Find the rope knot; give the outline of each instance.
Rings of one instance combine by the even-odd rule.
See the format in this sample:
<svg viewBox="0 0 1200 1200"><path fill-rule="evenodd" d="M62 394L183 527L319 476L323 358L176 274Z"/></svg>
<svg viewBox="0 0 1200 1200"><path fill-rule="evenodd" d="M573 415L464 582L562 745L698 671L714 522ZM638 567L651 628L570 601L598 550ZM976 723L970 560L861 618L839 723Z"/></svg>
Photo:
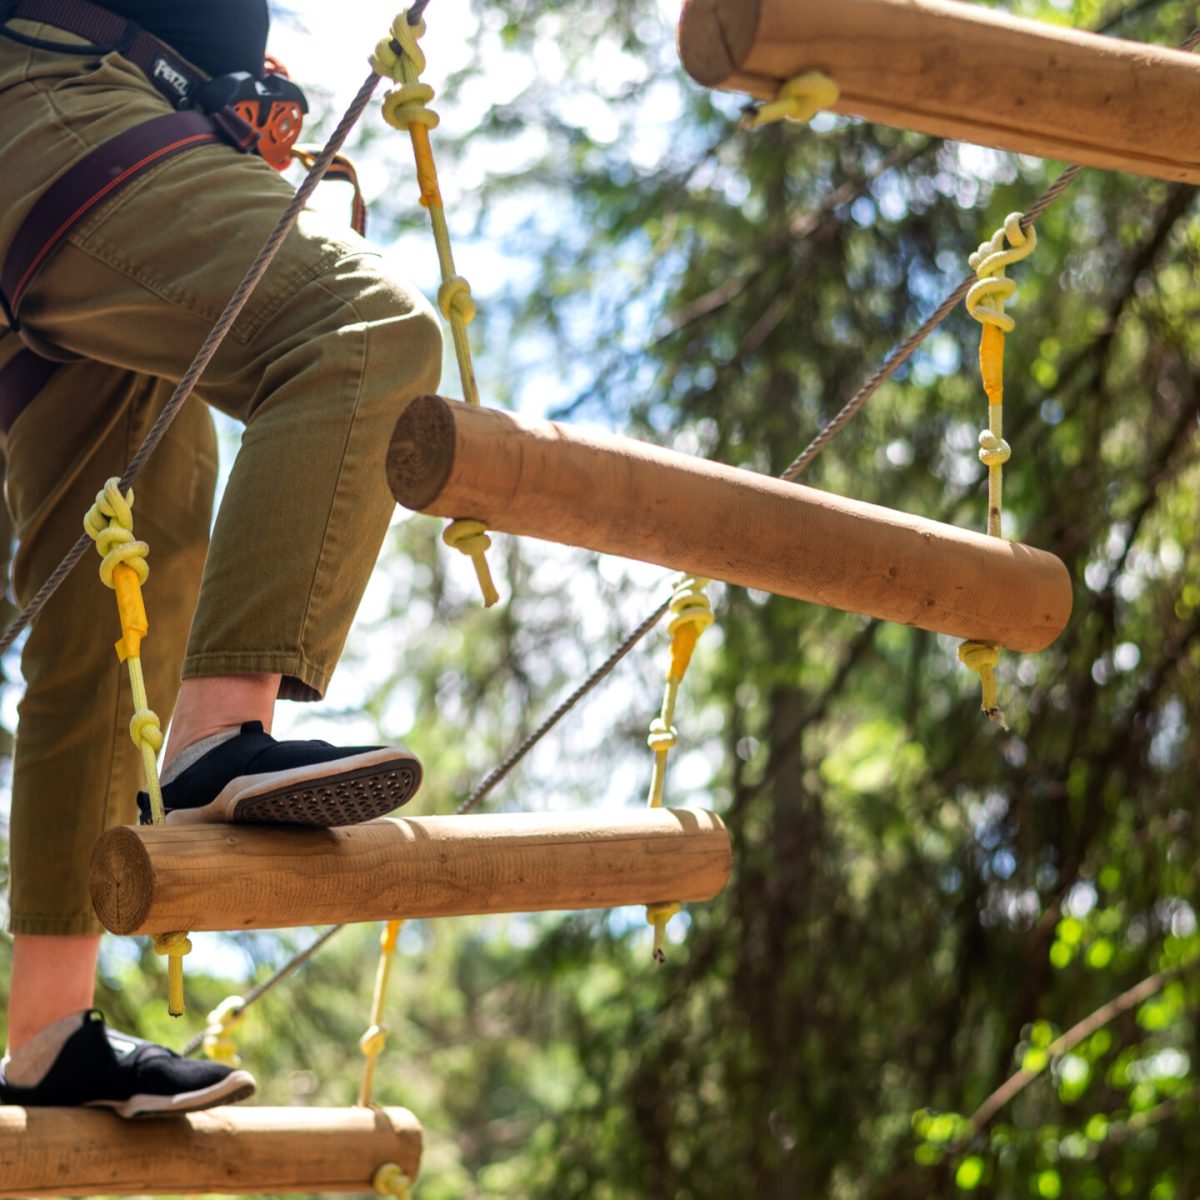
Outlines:
<svg viewBox="0 0 1200 1200"><path fill-rule="evenodd" d="M819 71L809 71L785 81L781 86L775 100L761 105L742 118L741 128L753 129L781 120L805 124L821 111L836 105L841 92L833 79Z"/></svg>
<svg viewBox="0 0 1200 1200"><path fill-rule="evenodd" d="M396 1200L410 1200L412 1182L399 1166L394 1163L385 1163L377 1169L372 1179L372 1187L376 1193L392 1197Z"/></svg>
<svg viewBox="0 0 1200 1200"><path fill-rule="evenodd" d="M146 745L155 755L163 746L163 735L159 718L156 713L148 709L141 709L135 712L130 722L129 731L134 744L139 746Z"/></svg>
<svg viewBox="0 0 1200 1200"><path fill-rule="evenodd" d="M1014 319L1004 311L1004 304L1016 291L1016 283L1004 275L1006 267L1028 257L1037 246L1036 229L1031 225L1027 230L1022 227L1023 214L1014 212L1007 216L1004 224L989 240L982 243L968 258L969 266L976 271L977 281L967 293L966 306L971 316L982 324L991 324L1007 333L1015 327Z"/></svg>
<svg viewBox="0 0 1200 1200"><path fill-rule="evenodd" d="M666 927L671 918L681 912L683 906L677 902L652 904L646 906L646 921L654 927L653 959L659 966L665 962L664 944Z"/></svg>
<svg viewBox="0 0 1200 1200"><path fill-rule="evenodd" d="M102 559L99 571L104 586L115 589L114 572L118 565L125 563L136 572L140 585L145 583L150 570L145 559L150 550L146 543L135 539L133 532L133 489L122 495L118 479L110 478L98 494L95 502L84 518L84 529L96 544L96 548Z"/></svg>
<svg viewBox="0 0 1200 1200"><path fill-rule="evenodd" d="M670 726L660 717L655 719L651 722L647 739L647 744L656 754L669 752L678 742L678 731L674 726Z"/></svg>
<svg viewBox="0 0 1200 1200"><path fill-rule="evenodd" d="M1009 461L1011 454L1011 449L1004 437L998 437L989 428L980 432L978 438L979 448L978 455L981 462L989 467L1000 466Z"/></svg>
<svg viewBox="0 0 1200 1200"><path fill-rule="evenodd" d="M376 1024L369 1027L360 1039L359 1046L363 1055L369 1058L379 1057L385 1047L389 1032L386 1026Z"/></svg>
<svg viewBox="0 0 1200 1200"><path fill-rule="evenodd" d="M999 661L999 645L968 640L958 647L958 656L961 663L979 676L981 684L981 708L992 721L1005 731L1008 727L1003 712L999 707L995 671Z"/></svg>
<svg viewBox="0 0 1200 1200"><path fill-rule="evenodd" d="M192 945L186 932L171 932L153 936L153 946L156 954L168 957L168 1011L171 1016L182 1016L184 1008L182 958L192 950Z"/></svg>
<svg viewBox="0 0 1200 1200"><path fill-rule="evenodd" d="M487 534L487 527L483 522L472 519L459 519L452 522L443 532L443 542L449 547L456 549L471 558L483 596L485 607L490 607L499 601L499 595L494 584L486 557L486 552L492 544Z"/></svg>
<svg viewBox="0 0 1200 1200"><path fill-rule="evenodd" d="M241 1065L238 1048L231 1036L232 1032L241 1022L245 1013L245 1002L242 996L230 995L208 1014L202 1046L204 1053L209 1059L235 1068Z"/></svg>
<svg viewBox="0 0 1200 1200"><path fill-rule="evenodd" d="M475 317L477 310L468 281L464 277L456 275L442 283L439 289L438 298L439 307L444 317L449 321L456 316L465 324L469 324Z"/></svg>

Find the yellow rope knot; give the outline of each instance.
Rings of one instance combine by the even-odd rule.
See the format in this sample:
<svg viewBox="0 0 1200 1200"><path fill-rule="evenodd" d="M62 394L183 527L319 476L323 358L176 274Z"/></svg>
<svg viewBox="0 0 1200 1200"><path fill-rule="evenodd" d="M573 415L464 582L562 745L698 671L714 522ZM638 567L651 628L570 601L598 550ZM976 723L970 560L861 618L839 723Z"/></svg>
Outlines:
<svg viewBox="0 0 1200 1200"><path fill-rule="evenodd" d="M192 945L185 932L172 932L153 936L153 944L156 954L168 957L168 1011L171 1016L182 1016L184 1011L184 992L182 958L192 950Z"/></svg>
<svg viewBox="0 0 1200 1200"><path fill-rule="evenodd" d="M147 745L156 755L162 746L164 738L159 718L151 709L141 709L134 713L129 726L130 736L136 746Z"/></svg>
<svg viewBox="0 0 1200 1200"><path fill-rule="evenodd" d="M241 1064L238 1048L232 1037L233 1031L239 1026L245 1015L245 1002L242 996L230 995L208 1014L202 1047L205 1055L212 1060L237 1069Z"/></svg>
<svg viewBox="0 0 1200 1200"><path fill-rule="evenodd" d="M671 918L678 914L682 909L682 905L676 902L646 905L646 921L654 927L653 957L655 962L661 965L665 960L664 944L666 927Z"/></svg>
<svg viewBox="0 0 1200 1200"><path fill-rule="evenodd" d="M369 1027L365 1033L360 1037L359 1046L362 1054L368 1058L376 1058L381 1055L386 1045L389 1032L386 1026L376 1024Z"/></svg>
<svg viewBox="0 0 1200 1200"><path fill-rule="evenodd" d="M958 647L958 656L963 665L977 674L980 678L982 695L981 708L992 721L1004 730L1008 729L1004 714L999 706L995 670L999 660L999 647L995 644L967 640Z"/></svg>
<svg viewBox="0 0 1200 1200"><path fill-rule="evenodd" d="M675 727L666 725L661 717L654 719L651 723L647 740L648 745L656 754L660 753L665 754L677 744L678 738L678 732Z"/></svg>
<svg viewBox="0 0 1200 1200"><path fill-rule="evenodd" d="M475 317L477 310L468 281L463 276L455 276L442 283L439 289L438 298L439 307L444 317L449 321L458 316L464 324L469 324Z"/></svg>
<svg viewBox="0 0 1200 1200"><path fill-rule="evenodd" d="M992 430L987 429L980 432L978 437L979 449L978 456L981 462L988 467L1000 466L1009 461L1011 454L1011 448L1003 437L997 437Z"/></svg>
<svg viewBox="0 0 1200 1200"><path fill-rule="evenodd" d="M418 42L427 29L423 20L414 26L408 23L407 14L403 13L396 18L391 27L391 37L378 42L370 63L376 72L392 79L398 86L386 93L383 102L383 115L388 124L397 129L408 130L417 125L430 129L435 128L440 120L438 114L427 107L435 95L434 89L419 79L426 66L426 57Z"/></svg>
<svg viewBox="0 0 1200 1200"><path fill-rule="evenodd" d="M1004 303L1016 290L1015 282L1003 275L1007 267L1028 257L1037 246L1036 229L1032 226L1027 230L1022 227L1023 214L1015 212L1008 215L1002 228L998 229L991 239L981 244L968 260L970 267L976 271L977 281L967 293L966 306L971 316L982 324L990 324L1005 332L1011 332L1015 325L1013 318L1004 311Z"/></svg>
<svg viewBox="0 0 1200 1200"><path fill-rule="evenodd" d="M474 566L483 597L485 607L490 607L499 601L499 595L494 584L486 557L486 551L491 547L491 540L487 535L487 526L481 521L470 519L459 519L452 522L444 531L442 537L445 544L470 557Z"/></svg>
<svg viewBox="0 0 1200 1200"><path fill-rule="evenodd" d="M809 71L783 82L775 100L761 105L745 115L740 123L742 128L753 129L782 120L801 123L807 123L820 112L836 104L840 95L840 89L833 79L819 71Z"/></svg>
<svg viewBox="0 0 1200 1200"><path fill-rule="evenodd" d="M393 1197L397 1200L410 1200L412 1181L396 1163L387 1163L377 1169L372 1179L372 1187L375 1192L382 1195Z"/></svg>

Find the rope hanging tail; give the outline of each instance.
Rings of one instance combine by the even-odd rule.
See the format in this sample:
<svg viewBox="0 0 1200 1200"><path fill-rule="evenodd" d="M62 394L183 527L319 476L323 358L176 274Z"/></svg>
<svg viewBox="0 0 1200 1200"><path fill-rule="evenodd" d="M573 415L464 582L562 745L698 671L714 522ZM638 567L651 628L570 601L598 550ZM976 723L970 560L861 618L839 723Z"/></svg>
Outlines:
<svg viewBox="0 0 1200 1200"><path fill-rule="evenodd" d="M393 23L390 37L379 41L370 62L377 73L393 80L398 86L384 94L383 115L389 126L409 131L416 165L420 203L429 213L442 279L438 295L439 309L450 324L464 399L469 405L478 406L480 402L467 328L477 311L468 281L456 271L429 133L441 120L428 106L434 97L434 89L419 79L427 63L419 42L426 29L424 20L410 25L407 14L400 14ZM491 546L484 523L467 517L453 522L442 535L446 544L471 558L486 608L500 600L484 553Z"/></svg>
<svg viewBox="0 0 1200 1200"><path fill-rule="evenodd" d="M836 104L840 96L840 89L833 79L819 71L809 71L785 81L782 85L775 100L754 107L741 118L740 127L744 129L754 129L783 120L798 123L807 123L820 112Z"/></svg>
<svg viewBox="0 0 1200 1200"><path fill-rule="evenodd" d="M979 357L981 378L988 402L988 428L979 433L979 459L988 469L988 499L987 532L991 537L1002 537L1002 506L1003 466L1011 456L1011 449L1003 436L1003 371L1005 335L1016 326L1013 317L1005 311L1005 302L1014 294L1016 283L1005 276L1006 267L1028 257L1037 246L1036 229L1023 227L1023 213L1011 213L989 241L983 243L968 259L977 276L966 296L967 312L982 325ZM999 703L995 672L999 657L999 645L968 640L957 651L961 662L979 675L982 695L981 708L1002 730L1008 727Z"/></svg>
<svg viewBox="0 0 1200 1200"><path fill-rule="evenodd" d="M133 532L133 489L122 492L118 478L109 479L84 518L84 528L101 557L99 572L102 583L115 592L122 633L115 646L118 659L127 665L135 709L128 731L141 756L144 780L154 824L163 825L165 818L156 757L164 741L159 717L149 707L140 654L141 643L150 631L141 588L148 578L148 544L136 539ZM184 1011L183 957L192 949L185 931L155 935L153 940L156 953L168 958L168 1013L180 1017Z"/></svg>
<svg viewBox="0 0 1200 1200"><path fill-rule="evenodd" d="M369 1027L359 1040L360 1049L365 1058L364 1072L358 1102L360 1107L370 1106L378 1060L387 1042L388 1032L383 1019L392 965L402 920L393 920L386 924L380 939L380 953L377 968Z"/></svg>
<svg viewBox="0 0 1200 1200"><path fill-rule="evenodd" d="M677 744L678 732L673 723L678 694L700 636L715 619L705 590L710 580L700 576L682 575L676 581L668 607L671 618L667 627L671 637L670 661L660 715L651 722L647 742L655 756L647 807L656 808L663 806L667 762L670 751ZM672 903L647 905L647 921L654 926L654 961L660 964L666 960L663 948L666 926L671 917L680 911L680 904Z"/></svg>

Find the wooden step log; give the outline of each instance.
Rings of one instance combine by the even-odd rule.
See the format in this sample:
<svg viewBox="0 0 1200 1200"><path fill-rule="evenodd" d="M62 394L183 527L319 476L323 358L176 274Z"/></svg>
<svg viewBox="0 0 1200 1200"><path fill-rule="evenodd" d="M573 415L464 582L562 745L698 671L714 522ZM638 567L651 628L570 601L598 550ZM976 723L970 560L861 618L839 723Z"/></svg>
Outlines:
<svg viewBox="0 0 1200 1200"><path fill-rule="evenodd" d="M371 1193L375 1171L392 1162L415 1181L421 1158L422 1130L413 1114L402 1108L327 1108L230 1106L184 1116L130 1121L97 1109L0 1107L0 1197L127 1195L337 1193Z"/></svg>
<svg viewBox="0 0 1200 1200"><path fill-rule="evenodd" d="M1017 651L1041 651L1063 630L1071 612L1072 584L1062 561L1040 550L635 441L427 396L415 400L398 421L389 448L386 471L394 497L407 508L444 517L474 517L494 529L648 562L802 600L958 637L993 642Z"/></svg>
<svg viewBox="0 0 1200 1200"><path fill-rule="evenodd" d="M115 934L151 934L176 930L219 931L416 918L598 908L661 902L710 900L724 887L731 869L731 844L723 822L710 812L678 809L639 809L610 812L506 814L387 819L330 830L205 824L115 828L100 836L91 863L92 902L102 923Z"/></svg>
<svg viewBox="0 0 1200 1200"><path fill-rule="evenodd" d="M685 0L677 39L683 65L697 82L771 101L784 81L810 70L826 73L842 93L832 110L882 124L1030 155L1200 184L1200 58L1192 54L1019 18L975 3L930 0Z"/></svg>

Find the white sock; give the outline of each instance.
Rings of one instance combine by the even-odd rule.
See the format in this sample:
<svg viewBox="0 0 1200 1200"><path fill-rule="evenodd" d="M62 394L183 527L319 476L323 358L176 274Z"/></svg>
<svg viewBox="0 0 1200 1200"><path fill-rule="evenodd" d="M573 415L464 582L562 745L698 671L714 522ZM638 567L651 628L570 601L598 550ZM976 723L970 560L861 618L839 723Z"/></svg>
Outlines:
<svg viewBox="0 0 1200 1200"><path fill-rule="evenodd" d="M28 1088L37 1086L44 1078L69 1038L82 1026L87 1015L87 1011L68 1015L44 1029L12 1055L4 1060L3 1071L6 1082L12 1086Z"/></svg>
<svg viewBox="0 0 1200 1200"><path fill-rule="evenodd" d="M160 783L165 785L171 782L211 750L240 734L242 726L238 725L204 738L181 751L164 769L160 778Z"/></svg>

